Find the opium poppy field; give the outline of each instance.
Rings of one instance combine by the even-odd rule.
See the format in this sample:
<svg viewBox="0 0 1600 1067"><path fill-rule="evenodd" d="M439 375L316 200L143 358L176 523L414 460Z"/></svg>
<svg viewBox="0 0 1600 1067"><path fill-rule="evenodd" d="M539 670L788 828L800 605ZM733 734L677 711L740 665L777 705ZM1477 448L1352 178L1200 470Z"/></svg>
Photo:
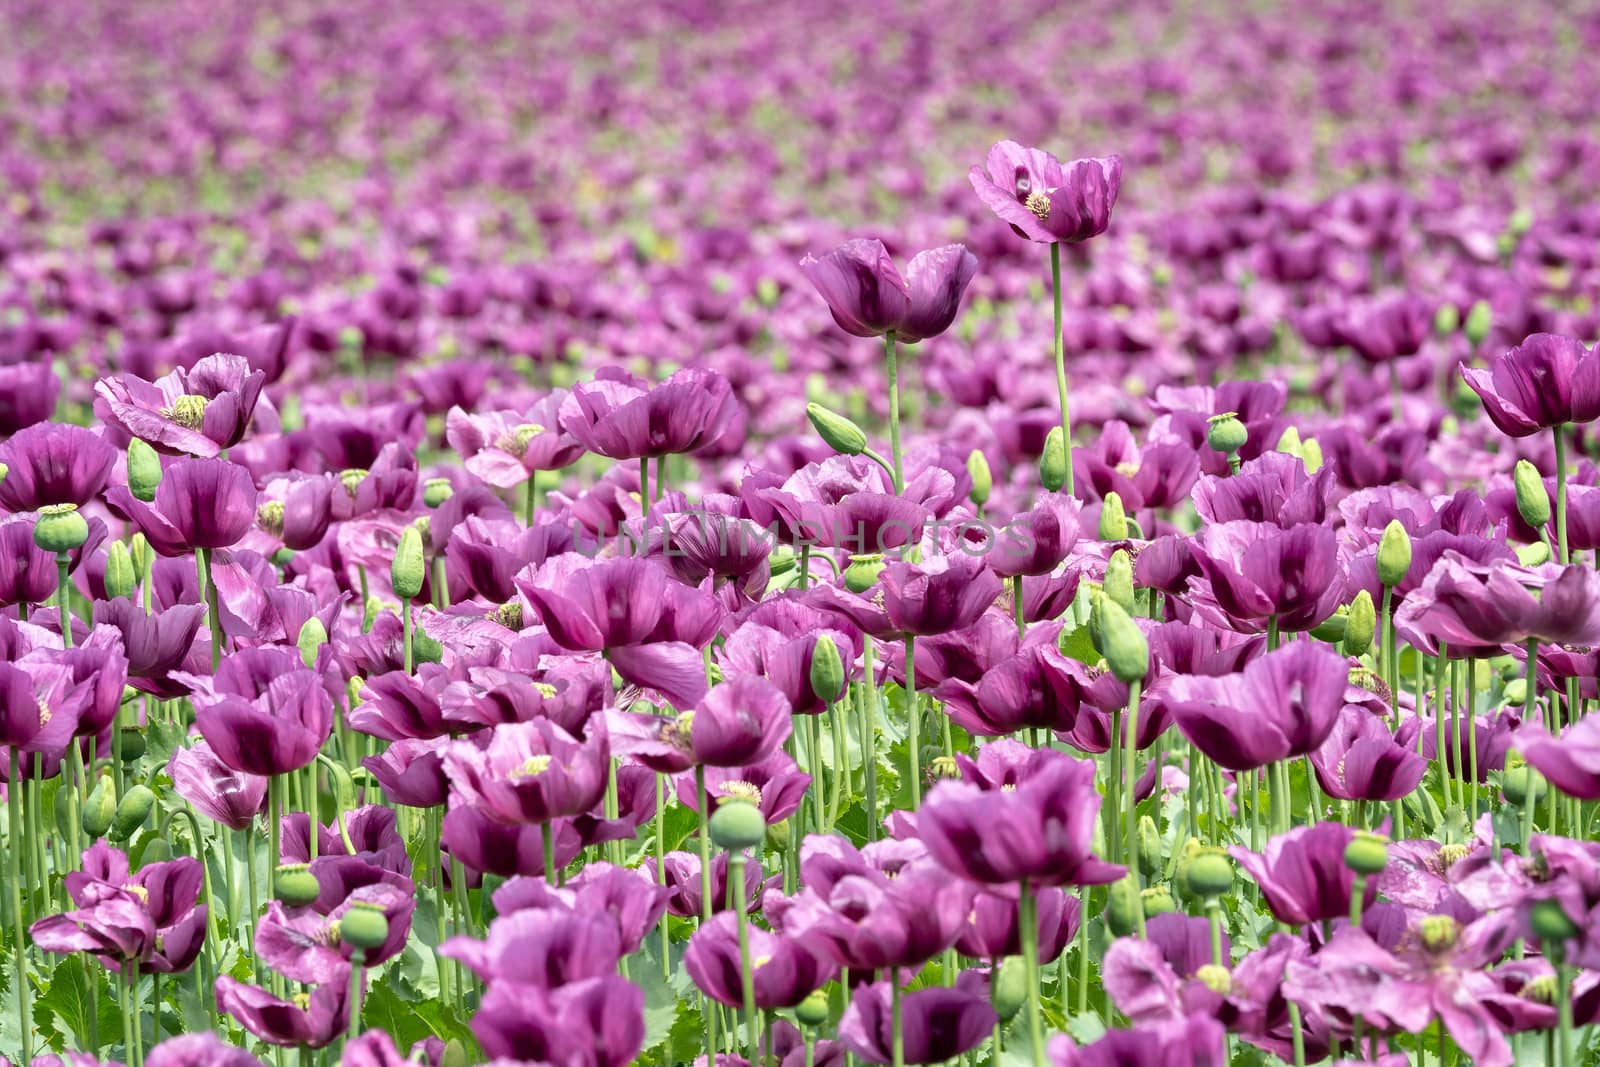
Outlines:
<svg viewBox="0 0 1600 1067"><path fill-rule="evenodd" d="M1352 1L1075 3L426 0L8 0L0 14L0 1037L5 1067L857 1067L1590 1064L1600 1061L1600 351L1600 17L1578 5Z"/></svg>

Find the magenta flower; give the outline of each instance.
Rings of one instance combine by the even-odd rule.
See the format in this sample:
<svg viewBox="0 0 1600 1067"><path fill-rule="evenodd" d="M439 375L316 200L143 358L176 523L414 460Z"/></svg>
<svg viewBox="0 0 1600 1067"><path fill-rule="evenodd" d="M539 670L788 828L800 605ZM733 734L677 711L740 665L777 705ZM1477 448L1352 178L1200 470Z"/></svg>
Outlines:
<svg viewBox="0 0 1600 1067"><path fill-rule="evenodd" d="M1447 551L1396 613L1395 626L1410 643L1433 655L1443 643L1452 658L1497 656L1505 644L1519 644L1533 637L1555 645L1600 646L1600 575L1587 566L1561 567L1553 564L1530 570L1503 558L1479 565L1454 552Z"/></svg>
<svg viewBox="0 0 1600 1067"><path fill-rule="evenodd" d="M747 932L756 1004L761 1010L791 1009L837 974L836 965L811 950L804 940L751 927ZM723 1004L736 1007L743 1006L741 958L736 918L731 912L721 912L694 934L685 952L684 964L691 979L704 994Z"/></svg>
<svg viewBox="0 0 1600 1067"><path fill-rule="evenodd" d="M222 459L181 459L168 464L151 505L137 499L125 488L116 485L106 492L107 502L136 525L157 552L165 556L182 556L195 549L220 549L234 546L250 528L256 517L257 491L247 469Z"/></svg>
<svg viewBox="0 0 1600 1067"><path fill-rule="evenodd" d="M303 665L298 649L277 647L244 648L223 659L214 677L180 676L193 688L197 728L222 764L247 774L269 776L300 769L312 762L333 728L333 704L321 676Z"/></svg>
<svg viewBox="0 0 1600 1067"><path fill-rule="evenodd" d="M768 825L786 819L798 809L812 781L811 776L799 770L798 765L787 753L780 750L757 762L733 767L707 766L705 776L710 815L727 798L756 803ZM678 801L692 810L699 810L694 775L685 773L676 777Z"/></svg>
<svg viewBox="0 0 1600 1067"><path fill-rule="evenodd" d="M953 1060L978 1046L996 1027L998 1019L983 992L972 987L980 983L958 980L953 987L934 987L902 993L900 1003L903 1064L935 1064ZM866 1063L893 1064L894 1022L888 980L858 986L839 1024L839 1043Z"/></svg>
<svg viewBox="0 0 1600 1067"><path fill-rule="evenodd" d="M448 783L443 767L443 755L448 742L441 738L429 740L405 739L392 742L381 755L362 758L361 764L378 782L387 798L395 803L422 808L434 807L446 803Z"/></svg>
<svg viewBox="0 0 1600 1067"><path fill-rule="evenodd" d="M900 342L912 344L944 332L954 320L963 293L976 272L979 261L961 245L950 245L916 254L902 277L881 241L857 238L820 257L806 256L799 265L827 303L838 326L857 337L877 337L892 331Z"/></svg>
<svg viewBox="0 0 1600 1067"><path fill-rule="evenodd" d="M668 892L666 909L669 914L685 918L697 918L703 915L703 904L700 860L696 853L672 850L663 857L664 884ZM751 860L744 865L745 898L748 912L756 913L761 910L768 889L780 887L782 874L775 874L765 880L761 863ZM733 895L730 891L728 853L722 850L712 859L711 884L712 912L719 913L732 908ZM658 876L654 856L646 857L643 869L654 879Z"/></svg>
<svg viewBox="0 0 1600 1067"><path fill-rule="evenodd" d="M348 1023L348 974L341 974L291 1001L279 998L261 987L242 982L228 975L216 978L215 992L218 1011L235 1018L243 1028L262 1041L275 1046L320 1048L329 1044L346 1030Z"/></svg>
<svg viewBox="0 0 1600 1067"><path fill-rule="evenodd" d="M1408 794L1420 783L1429 762L1410 745L1402 744L1379 716L1358 705L1346 705L1334 729L1309 758L1322 790L1332 797L1347 800L1394 801Z"/></svg>
<svg viewBox="0 0 1600 1067"><path fill-rule="evenodd" d="M495 982L485 994L470 1024L487 1057L527 1062L578 1065L589 1067L625 1067L635 1059L645 1038L644 997L639 987L615 974L575 982L550 991L513 982Z"/></svg>
<svg viewBox="0 0 1600 1067"><path fill-rule="evenodd" d="M643 765L661 773L675 774L699 765L732 767L761 762L778 751L793 731L788 702L777 688L756 675L737 675L711 688L695 708L675 717L608 712L607 721L614 751L632 756Z"/></svg>
<svg viewBox="0 0 1600 1067"><path fill-rule="evenodd" d="M595 729L583 743L546 719L495 727L484 744L471 740L453 742L444 754L444 770L454 790L492 819L512 824L539 824L555 818L585 814L602 800L606 787L609 745L604 729Z"/></svg>
<svg viewBox="0 0 1600 1067"><path fill-rule="evenodd" d="M1344 862L1344 852L1355 832L1351 828L1335 822L1322 822L1310 827L1297 828L1269 839L1264 856L1235 845L1229 850L1259 886L1274 917L1294 927L1348 916L1355 875ZM1376 886L1368 885L1364 902L1370 906L1376 898Z"/></svg>
<svg viewBox="0 0 1600 1067"><path fill-rule="evenodd" d="M997 532L994 545L988 554L988 561L995 573L1003 577L1020 575L1037 576L1051 573L1070 553L1079 537L1081 502L1062 493L1048 493L1037 499L1030 510L1013 515Z"/></svg>
<svg viewBox="0 0 1600 1067"><path fill-rule="evenodd" d="M884 569L880 578L884 608L891 624L899 632L917 636L938 634L963 629L973 624L1001 593L1002 582L980 557L959 553L935 556L916 563L892 563Z"/></svg>
<svg viewBox="0 0 1600 1067"><path fill-rule="evenodd" d="M235 831L247 830L264 810L268 781L267 777L235 771L218 758L203 738L189 746L175 749L168 763L167 772L177 793L208 818Z"/></svg>
<svg viewBox="0 0 1600 1067"><path fill-rule="evenodd" d="M616 460L649 458L693 452L716 441L733 421L740 406L726 378L713 371L686 368L654 386L625 372L606 367L591 382L577 384L560 406L560 426L589 451Z"/></svg>
<svg viewBox="0 0 1600 1067"><path fill-rule="evenodd" d="M146 865L131 875L126 854L100 841L84 853L81 870L69 873L64 882L76 910L38 920L29 930L35 944L49 952L85 951L97 956L107 968L119 971L130 965L141 973L177 973L189 969L199 955L206 932L207 906L197 903L204 884L200 862L188 856Z"/></svg>
<svg viewBox="0 0 1600 1067"><path fill-rule="evenodd" d="M101 379L96 386L96 414L132 437L139 437L163 452L213 458L241 441L249 428L266 376L264 371L254 371L244 356L217 354L200 359L189 369L180 368L151 384L131 375Z"/></svg>
<svg viewBox="0 0 1600 1067"><path fill-rule="evenodd" d="M1336 534L1327 527L1306 523L1286 530L1270 524L1241 521L1230 521L1207 526L1194 538L1194 558L1206 580L1210 596L1230 625L1245 632L1260 632L1273 617L1282 631L1308 630L1328 618L1343 600L1345 579L1339 560Z"/></svg>
<svg viewBox="0 0 1600 1067"><path fill-rule="evenodd" d="M1558 737L1553 737L1537 719L1524 724L1513 736L1512 744L1523 756L1527 763L1542 774L1561 792L1577 799L1590 801L1600 799L1600 717L1584 716L1565 728Z"/></svg>
<svg viewBox="0 0 1600 1067"><path fill-rule="evenodd" d="M26 428L48 420L56 409L61 387L51 361L43 359L31 362L0 364L0 435L13 435Z"/></svg>
<svg viewBox="0 0 1600 1067"><path fill-rule="evenodd" d="M558 390L522 411L496 411L469 413L458 407L451 408L447 416L446 437L449 444L461 457L467 470L488 485L501 489L510 489L522 485L538 470L559 470L575 462L585 452L585 446L561 426L560 411L569 393Z"/></svg>
<svg viewBox="0 0 1600 1067"><path fill-rule="evenodd" d="M1065 164L1046 152L1007 140L997 143L990 149L985 168L971 167L969 180L983 202L1021 237L1039 243L1083 242L1106 231L1120 190L1122 171L1121 156L1075 160Z"/></svg>
<svg viewBox="0 0 1600 1067"><path fill-rule="evenodd" d="M1206 1016L1194 1016L1180 1022L1138 1026L1128 1029L1113 1029L1091 1044L1081 1047L1065 1034L1054 1037L1048 1046L1052 1067L1221 1067L1229 1061L1225 1031L1217 1021Z"/></svg>
<svg viewBox="0 0 1600 1067"><path fill-rule="evenodd" d="M0 507L13 512L35 511L48 505L73 504L82 507L98 496L107 484L118 454L99 434L81 426L51 423L40 423L21 430L0 445L0 461L9 471L0 483Z"/></svg>
<svg viewBox="0 0 1600 1067"><path fill-rule="evenodd" d="M975 896L966 927L955 947L964 955L978 959L993 960L1022 954L1022 947L1019 900L1004 887L982 890ZM1043 964L1055 960L1071 942L1078 930L1081 918L1081 901L1057 886L1042 886L1035 891L1034 900L1037 911L1039 959Z"/></svg>
<svg viewBox="0 0 1600 1067"><path fill-rule="evenodd" d="M1340 719L1348 676L1348 661L1319 643L1297 641L1246 664L1242 671L1213 677L1195 675L1172 678L1165 697L1179 730L1208 757L1230 770L1250 770L1290 757L1309 754L1322 745Z"/></svg>
<svg viewBox="0 0 1600 1067"><path fill-rule="evenodd" d="M188 690L171 679L172 672L189 668L197 633L204 619L205 607L200 604L176 604L148 614L131 600L120 597L110 601L96 601L93 610L94 625L108 627L120 634L128 665L129 685L164 699L186 695Z"/></svg>
<svg viewBox="0 0 1600 1067"><path fill-rule="evenodd" d="M1488 369L1461 367L1462 378L1481 398L1486 413L1497 428L1511 437L1524 437L1569 423L1588 423L1600 416L1600 356L1574 338L1548 333L1534 333L1520 345L1493 359Z"/></svg>
<svg viewBox="0 0 1600 1067"><path fill-rule="evenodd" d="M461 962L490 984L505 982L553 990L569 984L614 973L623 951L618 926L608 914L536 907L497 917L490 923L484 940L463 936L450 937L438 947L441 955Z"/></svg>

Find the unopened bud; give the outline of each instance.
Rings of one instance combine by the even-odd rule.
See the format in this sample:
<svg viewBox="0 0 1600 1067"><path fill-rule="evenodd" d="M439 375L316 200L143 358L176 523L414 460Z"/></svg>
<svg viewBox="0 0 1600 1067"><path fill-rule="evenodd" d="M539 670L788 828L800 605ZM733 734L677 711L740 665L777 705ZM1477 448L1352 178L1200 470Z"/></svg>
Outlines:
<svg viewBox="0 0 1600 1067"><path fill-rule="evenodd" d="M120 541L113 542L109 548L104 580L105 590L109 598L114 599L122 597L131 599L134 595L138 581L131 556L126 545Z"/></svg>
<svg viewBox="0 0 1600 1067"><path fill-rule="evenodd" d="M1376 569L1381 584L1390 587L1397 586L1405 577L1412 562L1412 546L1409 534L1398 519L1393 519L1387 525L1381 537L1376 556Z"/></svg>
<svg viewBox="0 0 1600 1067"><path fill-rule="evenodd" d="M130 491L135 498L147 503L153 501L163 476L163 472L160 457L150 445L138 438L132 438L127 449L127 472Z"/></svg>
<svg viewBox="0 0 1600 1067"><path fill-rule="evenodd" d="M812 659L809 671L809 682L814 696L828 705L839 699L845 687L846 677L841 655L836 643L829 634L818 636L812 652Z"/></svg>
<svg viewBox="0 0 1600 1067"><path fill-rule="evenodd" d="M1133 577L1133 567L1128 553L1122 549L1117 549L1110 558L1105 573L1102 587L1104 595L1118 604L1126 612L1131 615L1135 609Z"/></svg>
<svg viewBox="0 0 1600 1067"><path fill-rule="evenodd" d="M1098 527L1098 536L1101 541L1119 541L1128 539L1128 523L1122 499L1116 491L1107 492L1102 502Z"/></svg>
<svg viewBox="0 0 1600 1067"><path fill-rule="evenodd" d="M1040 483L1051 492L1059 491L1066 483L1069 471L1064 435L1060 427L1054 427L1048 433L1039 463Z"/></svg>
<svg viewBox="0 0 1600 1067"><path fill-rule="evenodd" d="M1349 606L1343 638L1344 655L1355 657L1361 656L1371 647L1376 631L1376 613L1369 590L1361 589Z"/></svg>
<svg viewBox="0 0 1600 1067"><path fill-rule="evenodd" d="M816 403L806 405L809 419L821 438L838 453L849 456L859 456L867 449L867 438L861 427L847 417Z"/></svg>
<svg viewBox="0 0 1600 1067"><path fill-rule="evenodd" d="M425 567L421 534L416 525L409 525L403 532L396 550L391 567L391 584L395 592L403 601L412 599L420 595L425 575Z"/></svg>
<svg viewBox="0 0 1600 1067"><path fill-rule="evenodd" d="M982 450L974 449L967 458L967 469L972 481L972 487L969 493L969 498L979 508L983 507L991 495L993 482L992 473L986 457Z"/></svg>
<svg viewBox="0 0 1600 1067"><path fill-rule="evenodd" d="M1544 483L1538 471L1530 461L1523 459L1516 463L1514 470L1515 497L1519 514L1525 522L1536 530L1541 529L1551 520L1551 506L1549 496Z"/></svg>
<svg viewBox="0 0 1600 1067"><path fill-rule="evenodd" d="M1098 649L1115 678L1127 684L1142 680L1149 671L1149 649L1146 637L1130 615L1113 600L1102 596L1100 607L1100 642Z"/></svg>

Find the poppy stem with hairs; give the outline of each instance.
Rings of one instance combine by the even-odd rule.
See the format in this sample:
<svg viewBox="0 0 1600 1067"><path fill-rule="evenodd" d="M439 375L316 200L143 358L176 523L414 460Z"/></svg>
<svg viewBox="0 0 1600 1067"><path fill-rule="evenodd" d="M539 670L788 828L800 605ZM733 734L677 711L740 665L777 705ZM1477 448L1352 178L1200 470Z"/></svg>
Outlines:
<svg viewBox="0 0 1600 1067"><path fill-rule="evenodd" d="M911 795L911 809L914 813L920 806L922 787L920 768L920 713L915 671L915 637L909 634L904 638L905 662L905 684L904 688L908 726L908 749Z"/></svg>
<svg viewBox="0 0 1600 1067"><path fill-rule="evenodd" d="M654 855L658 885L665 890L667 883L664 861L665 843L666 776L658 770L655 774L656 800L656 812L654 840ZM660 932L663 978L670 979L671 974L670 955L670 934L666 912L663 912L658 924Z"/></svg>
<svg viewBox="0 0 1600 1067"><path fill-rule="evenodd" d="M547 886L554 887L556 883L555 876L554 851L554 837L553 826L551 820L547 819L540 824L542 857L544 870L544 876Z"/></svg>
<svg viewBox="0 0 1600 1067"><path fill-rule="evenodd" d="M57 595L61 634L64 647L71 648L73 643L71 628L70 599L70 579L69 575L70 557L65 551L56 554L58 576Z"/></svg>
<svg viewBox="0 0 1600 1067"><path fill-rule="evenodd" d="M1066 478L1064 489L1068 496L1075 496L1072 456L1072 438L1070 420L1068 388L1064 352L1060 248L1059 242L1051 242L1050 247L1053 306L1053 354L1061 417L1061 423L1066 460Z"/></svg>
<svg viewBox="0 0 1600 1067"><path fill-rule="evenodd" d="M201 597L206 609L206 616L211 639L211 660L214 673L222 658L224 640L220 618L217 592L212 578L211 555L209 550L199 548L195 549Z"/></svg>
<svg viewBox="0 0 1600 1067"><path fill-rule="evenodd" d="M1036 900L1030 883L1024 878L1019 884L1019 908L1018 919L1024 959L1028 994L1028 1020L1033 1067L1044 1067L1045 1051L1040 1000L1039 933Z"/></svg>
<svg viewBox="0 0 1600 1067"><path fill-rule="evenodd" d="M1554 427L1552 431L1554 443L1557 489L1555 510L1558 557L1561 564L1565 565L1570 563L1570 552L1567 535L1567 469L1566 460L1565 423Z"/></svg>
<svg viewBox="0 0 1600 1067"><path fill-rule="evenodd" d="M879 704L875 676L875 643L868 635L864 640L864 683L860 692L862 749L865 766L865 786L868 818L867 835L869 841L877 841L880 827L877 798L876 747Z"/></svg>
<svg viewBox="0 0 1600 1067"><path fill-rule="evenodd" d="M413 606L410 598L405 598L402 611L403 621L403 644L404 670L407 675L413 674L414 668L413 613Z"/></svg>
<svg viewBox="0 0 1600 1067"><path fill-rule="evenodd" d="M21 849L23 842L19 761L17 748L10 747L7 786L7 815L8 821L7 864L11 898L10 902L14 928L12 952L14 963L22 1054L21 1062L30 1064L32 1055L31 1017L28 1003L30 991L26 975L26 952L25 927L21 889L23 874L21 866Z"/></svg>
<svg viewBox="0 0 1600 1067"><path fill-rule="evenodd" d="M1129 695L1125 720L1124 755L1123 759L1125 778L1124 796L1125 808L1125 840L1126 862L1136 889L1142 889L1139 867L1139 840L1136 809L1136 752L1139 705L1141 694L1141 683L1137 680L1129 684ZM1146 935L1143 907L1135 909L1136 927L1139 938L1144 939Z"/></svg>
<svg viewBox="0 0 1600 1067"><path fill-rule="evenodd" d="M640 497L642 517L646 524L646 535L650 508L650 497L649 486L650 482L649 463L649 457L641 457L639 461L640 469Z"/></svg>
<svg viewBox="0 0 1600 1067"><path fill-rule="evenodd" d="M898 375L897 339L895 330L888 330L884 336L886 370L889 389L889 424L895 495L904 493L904 480L902 450L900 430L900 397Z"/></svg>
<svg viewBox="0 0 1600 1067"><path fill-rule="evenodd" d="M754 978L750 955L745 877L746 857L743 848L729 851L728 879L736 920L738 944L740 957L741 993L746 1020L748 1060L752 1063L759 1062L759 1034L754 987Z"/></svg>
<svg viewBox="0 0 1600 1067"><path fill-rule="evenodd" d="M343 1038L346 1046L359 1036L361 1011L361 979L365 952L358 948L353 952L350 964L350 984L347 1002L349 1017L349 1025Z"/></svg>
<svg viewBox="0 0 1600 1067"><path fill-rule="evenodd" d="M892 1067L904 1067L904 1045L902 1029L902 1011L899 967L891 967L889 977L891 996L891 1051Z"/></svg>

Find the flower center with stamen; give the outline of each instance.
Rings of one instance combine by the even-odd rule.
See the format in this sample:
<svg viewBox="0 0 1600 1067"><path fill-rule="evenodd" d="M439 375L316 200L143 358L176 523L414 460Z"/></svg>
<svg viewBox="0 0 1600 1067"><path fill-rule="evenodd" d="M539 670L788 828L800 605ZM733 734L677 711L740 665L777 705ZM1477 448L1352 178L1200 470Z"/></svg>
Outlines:
<svg viewBox="0 0 1600 1067"><path fill-rule="evenodd" d="M1424 918L1420 925L1420 937L1425 948L1431 952L1441 952L1452 948L1456 943L1460 930L1460 925L1453 917L1446 915L1431 915Z"/></svg>
<svg viewBox="0 0 1600 1067"><path fill-rule="evenodd" d="M673 720L664 727L664 741L686 749L690 748L695 714L692 709L681 713Z"/></svg>
<svg viewBox="0 0 1600 1067"><path fill-rule="evenodd" d="M257 518L258 524L267 532L276 537L282 537L285 509L284 503L277 501L267 501L258 507Z"/></svg>
<svg viewBox="0 0 1600 1067"><path fill-rule="evenodd" d="M1227 968L1212 964L1202 965L1193 976L1215 994L1226 996L1231 992L1231 975Z"/></svg>
<svg viewBox="0 0 1600 1067"><path fill-rule="evenodd" d="M540 693L546 699L554 698L558 694L559 690L554 686L548 683L542 682L534 682L533 685L536 691Z"/></svg>
<svg viewBox="0 0 1600 1067"><path fill-rule="evenodd" d="M514 779L521 779L535 777L547 771L552 762L552 757L547 754L539 754L530 757L519 767L510 773L510 777Z"/></svg>
<svg viewBox="0 0 1600 1067"><path fill-rule="evenodd" d="M509 629L516 630L521 630L523 626L523 605L517 601L511 601L499 606L492 615L493 620ZM545 696L553 695L553 691Z"/></svg>
<svg viewBox="0 0 1600 1067"><path fill-rule="evenodd" d="M519 458L526 453L529 442L535 437L545 432L545 427L535 424L521 424L499 435L494 442L494 447Z"/></svg>
<svg viewBox="0 0 1600 1067"><path fill-rule="evenodd" d="M1029 193L1023 203L1026 208L1041 221L1046 221L1050 215L1051 207L1051 201L1046 194L1036 191Z"/></svg>
<svg viewBox="0 0 1600 1067"><path fill-rule="evenodd" d="M722 784L723 800L748 803L759 806L762 800L762 794L760 788L752 783L742 780L733 780Z"/></svg>
<svg viewBox="0 0 1600 1067"><path fill-rule="evenodd" d="M160 414L176 424L192 430L200 430L209 399L201 395L185 394L174 399L172 406L161 410Z"/></svg>
<svg viewBox="0 0 1600 1067"><path fill-rule="evenodd" d="M1446 871L1457 862L1466 856L1469 850L1466 845L1458 843L1451 843L1440 846L1439 854L1439 860L1442 867Z"/></svg>
<svg viewBox="0 0 1600 1067"><path fill-rule="evenodd" d="M38 713L38 718L40 726L42 727L49 723L53 714L43 698L37 698L36 702Z"/></svg>
<svg viewBox="0 0 1600 1067"><path fill-rule="evenodd" d="M1542 975L1532 979L1521 988L1520 995L1524 998L1541 1004L1554 1005L1557 993L1557 980L1555 976L1549 975Z"/></svg>
<svg viewBox="0 0 1600 1067"><path fill-rule="evenodd" d="M149 895L148 891L144 886L134 883L128 883L121 887L126 891L130 893L140 900L141 903L148 904L149 900Z"/></svg>
<svg viewBox="0 0 1600 1067"><path fill-rule="evenodd" d="M308 1011L310 1004L310 994L303 991L293 993L291 998L294 1004L302 1011Z"/></svg>

